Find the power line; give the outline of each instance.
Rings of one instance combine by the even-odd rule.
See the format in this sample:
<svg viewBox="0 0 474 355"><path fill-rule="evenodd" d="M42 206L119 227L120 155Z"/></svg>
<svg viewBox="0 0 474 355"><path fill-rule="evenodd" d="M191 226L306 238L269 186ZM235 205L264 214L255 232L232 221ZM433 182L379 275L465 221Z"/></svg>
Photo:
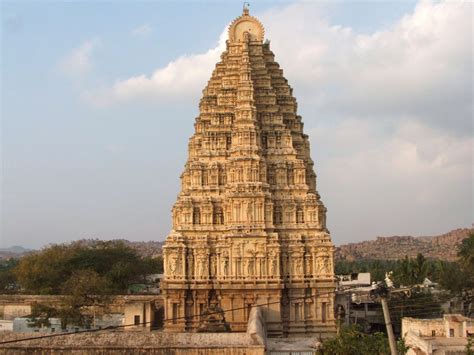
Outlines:
<svg viewBox="0 0 474 355"><path fill-rule="evenodd" d="M0 342L0 345L32 340L56 337L85 333L93 333L103 331L109 331L131 327L142 326L153 323L151 320L147 322L141 322L137 323L104 327L105 328L80 330L73 332L68 332L58 333L12 340ZM401 311L402 308L408 312L409 316L413 316L427 314L432 314L435 309L439 309L441 306L436 305L436 301L409 303L405 305L399 304L405 301L397 301L395 306L389 306L389 309ZM244 310L248 308L244 306L242 307L238 307L227 309L223 309L205 314L197 314L163 319L163 322L173 321L183 319L188 319L198 317L205 315L220 314L238 310ZM288 301L300 300L328 295L337 293L333 290L332 292L318 293L314 295L298 297L289 297ZM281 300L253 305L251 307L258 307L267 306L273 304L277 304L281 303ZM430 312L422 312L418 313L416 309L411 309L408 307L415 307L425 305L425 307L418 310L434 309ZM420 300L429 298L429 296L418 299Z"/></svg>
<svg viewBox="0 0 474 355"><path fill-rule="evenodd" d="M92 329L80 330L73 332L67 332L51 334L44 335L40 336L17 339L5 341L0 342L0 346L1 345L39 339L50 338L54 337L85 333L93 333L101 331L107 331L125 328L130 327L141 326L153 323L151 320L147 322L143 322L123 325L111 326L106 327L99 329ZM237 307L229 309L222 309L218 311L213 312L209 312L205 314L195 314L187 316L176 317L165 319L164 318L163 322L200 317L204 315L220 314L237 310L244 310L248 308L244 306L245 307ZM335 294L335 290L331 292L319 293L315 295L296 297L289 297L288 299L289 301L300 300L327 295ZM267 306L273 304L279 304L283 301L279 300L280 301L276 301L259 304L252 305L252 307L258 307Z"/></svg>

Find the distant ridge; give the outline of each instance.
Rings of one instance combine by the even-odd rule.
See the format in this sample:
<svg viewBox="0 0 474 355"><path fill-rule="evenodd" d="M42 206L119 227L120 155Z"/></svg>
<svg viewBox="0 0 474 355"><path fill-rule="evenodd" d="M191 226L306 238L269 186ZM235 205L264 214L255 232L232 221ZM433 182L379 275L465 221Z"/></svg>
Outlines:
<svg viewBox="0 0 474 355"><path fill-rule="evenodd" d="M20 246L11 246L13 247L4 248L0 248L0 259L3 259L18 258L33 251L32 249L28 249Z"/></svg>
<svg viewBox="0 0 474 355"><path fill-rule="evenodd" d="M10 246L12 247L4 248L0 248L0 253L4 253L21 254L27 253L33 250L30 249L27 249L21 246Z"/></svg>
<svg viewBox="0 0 474 355"><path fill-rule="evenodd" d="M344 260L351 261L365 259L371 259L394 260L404 258L406 254L409 257L415 257L418 253L422 253L425 257L449 261L453 261L457 259L458 247L463 240L472 233L474 233L474 228L460 228L438 236L420 236L422 237L404 236L378 237L374 240L346 244L336 247L335 256L336 260Z"/></svg>
<svg viewBox="0 0 474 355"><path fill-rule="evenodd" d="M404 258L406 254L410 257L415 257L418 253L422 253L425 257L438 259L442 260L453 261L457 259L458 246L469 234L474 233L474 228L459 228L438 236L422 236L418 237L408 236L404 236L378 237L374 240L346 244L336 247L335 256L336 260L346 260L351 261L365 259L377 259L394 260ZM151 241L130 241L123 239L116 239L112 241L120 241L136 250L141 257L156 257L162 255L162 247L165 242ZM5 258L18 258L34 250L24 248L20 246L15 246L8 248L0 248L0 259ZM91 246L102 241L98 239L82 239L72 242L78 244Z"/></svg>

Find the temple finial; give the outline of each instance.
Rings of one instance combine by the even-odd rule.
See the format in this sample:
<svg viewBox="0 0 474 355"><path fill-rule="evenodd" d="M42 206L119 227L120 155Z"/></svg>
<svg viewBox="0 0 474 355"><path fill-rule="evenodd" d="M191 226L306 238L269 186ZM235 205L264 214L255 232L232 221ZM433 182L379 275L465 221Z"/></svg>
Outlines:
<svg viewBox="0 0 474 355"><path fill-rule="evenodd" d="M250 5L249 2L244 2L243 5L243 15L247 15L248 17L249 13L249 9Z"/></svg>
<svg viewBox="0 0 474 355"><path fill-rule="evenodd" d="M262 25L259 20L249 14L249 7L251 5L247 2L243 2L243 14L235 19L229 26L229 38L230 42L236 42L244 40L244 33L248 32L250 41L257 41L262 42L264 38L264 29Z"/></svg>

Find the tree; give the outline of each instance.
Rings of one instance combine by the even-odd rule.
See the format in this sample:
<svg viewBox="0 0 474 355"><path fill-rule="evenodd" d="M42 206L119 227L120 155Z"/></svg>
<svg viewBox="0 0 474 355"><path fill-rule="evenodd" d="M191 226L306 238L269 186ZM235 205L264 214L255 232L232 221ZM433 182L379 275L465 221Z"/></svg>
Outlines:
<svg viewBox="0 0 474 355"><path fill-rule="evenodd" d="M469 237L463 240L459 247L458 254L459 257L456 263L449 263L445 262L441 264L440 279L440 284L454 295L461 295L466 293L471 293L474 288L474 264L474 234L471 234Z"/></svg>
<svg viewBox="0 0 474 355"><path fill-rule="evenodd" d="M429 262L422 254L418 253L417 257L413 259L407 256L399 262L397 267L394 272L394 276L395 282L401 285L408 286L414 285L422 283L427 276L430 268Z"/></svg>
<svg viewBox="0 0 474 355"><path fill-rule="evenodd" d="M29 320L29 325L39 327L46 326L50 326L50 318L56 317L61 319L61 325L63 329L72 324L85 327L90 327L95 315L104 313L110 300L110 285L106 278L99 276L95 271L84 269L73 273L69 279L63 285L62 293L65 295L61 303L52 305L37 303L33 304L31 316Z"/></svg>
<svg viewBox="0 0 474 355"><path fill-rule="evenodd" d="M458 263L442 262L441 267L439 281L440 285L445 289L449 291L455 295L461 293L465 286L467 277L463 273L462 269Z"/></svg>
<svg viewBox="0 0 474 355"><path fill-rule="evenodd" d="M466 355L474 355L474 340L472 338L468 338L468 340L466 346Z"/></svg>
<svg viewBox="0 0 474 355"><path fill-rule="evenodd" d="M94 316L98 313L104 313L110 300L113 287L111 287L110 281L93 270L84 269L74 272L71 276L63 285L63 294L67 295L64 304L59 309L59 315L63 329L69 324L73 324L81 326L90 327Z"/></svg>
<svg viewBox="0 0 474 355"><path fill-rule="evenodd" d="M22 288L27 292L38 294L60 294L61 288L64 281L67 280L72 272L69 268L67 261L74 255L75 249L69 246L61 245L55 245L44 249L40 252L28 255L22 258L15 270L15 274Z"/></svg>
<svg viewBox="0 0 474 355"><path fill-rule="evenodd" d="M68 245L54 245L44 249L40 252L23 257L14 269L14 273L24 291L39 294L51 294L64 295L63 302L56 305L36 304L33 308L30 324L41 326L49 325L49 319L54 316L61 319L62 327L72 324L85 327L89 327L95 315L105 312L111 296L117 294L127 292L130 285L144 280L146 275L156 273L162 268L162 260L155 260L148 258L142 258L131 248L120 242L104 242L98 241L91 245L86 245L75 243Z"/></svg>
<svg viewBox="0 0 474 355"><path fill-rule="evenodd" d="M28 325L31 327L47 327L51 326L50 319L58 316L59 311L55 307L40 303L36 302L32 304L31 310L31 314L28 320Z"/></svg>
<svg viewBox="0 0 474 355"><path fill-rule="evenodd" d="M342 327L339 333L336 337L327 339L322 342L322 346L320 350L318 350L318 354L323 355L390 355L390 350L388 340L385 334L380 332L372 334L366 334L362 332L360 326L356 325ZM397 343L398 354L402 355L407 353L408 348L402 338Z"/></svg>
<svg viewBox="0 0 474 355"><path fill-rule="evenodd" d="M12 293L16 292L17 286L17 281L16 276L13 270L18 264L18 259L11 258L6 260L0 260L0 293Z"/></svg>
<svg viewBox="0 0 474 355"><path fill-rule="evenodd" d="M34 254L23 257L15 269L15 274L24 292L29 292L37 294L64 294L65 284L75 273L81 270L92 270L107 282L110 293L120 293L127 292L128 286L133 283L143 281L146 275L155 273L162 267L162 263L146 258L142 258L131 248L120 242L98 242L92 245L86 246L78 244L64 245L54 245Z"/></svg>
<svg viewBox="0 0 474 355"><path fill-rule="evenodd" d="M355 325L346 327L342 327L340 333L334 338L330 338L323 341L322 348L319 353L324 355L328 354L333 355L391 355L387 338L384 333L376 333L369 335L362 332L359 326Z"/></svg>
<svg viewBox="0 0 474 355"><path fill-rule="evenodd" d="M397 265L397 261L391 260L380 260L363 259L359 260L352 261L342 260L337 260L335 266L335 271L337 275L350 274L354 273L369 272L371 276L372 281L381 281L385 278L385 273L394 270L398 264Z"/></svg>
<svg viewBox="0 0 474 355"><path fill-rule="evenodd" d="M473 233L463 240L459 248L458 254L459 258L459 262L465 267L471 269L469 270L474 270L474 233Z"/></svg>

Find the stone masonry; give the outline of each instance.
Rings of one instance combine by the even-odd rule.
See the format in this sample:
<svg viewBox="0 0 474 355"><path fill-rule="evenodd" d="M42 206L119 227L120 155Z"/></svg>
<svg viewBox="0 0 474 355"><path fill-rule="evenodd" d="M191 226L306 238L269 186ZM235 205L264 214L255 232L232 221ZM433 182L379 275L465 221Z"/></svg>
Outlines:
<svg viewBox="0 0 474 355"><path fill-rule="evenodd" d="M284 335L312 333L327 336L335 332L333 308L334 297L333 246L326 225L326 210L316 189L316 178L310 153L308 137L303 131L302 119L297 113L297 103L279 65L275 60L268 41L264 41L264 27L245 7L243 14L230 24L227 45L208 82L199 105L200 113L195 122L195 132L189 142L189 156L181 177L181 190L172 210L173 227L165 242L164 250L165 276L162 286L165 309L165 330L170 332L199 331L202 319L199 315L208 312L210 303L222 310L228 328L232 331L245 331L252 305L265 304L264 313L269 335Z"/></svg>

